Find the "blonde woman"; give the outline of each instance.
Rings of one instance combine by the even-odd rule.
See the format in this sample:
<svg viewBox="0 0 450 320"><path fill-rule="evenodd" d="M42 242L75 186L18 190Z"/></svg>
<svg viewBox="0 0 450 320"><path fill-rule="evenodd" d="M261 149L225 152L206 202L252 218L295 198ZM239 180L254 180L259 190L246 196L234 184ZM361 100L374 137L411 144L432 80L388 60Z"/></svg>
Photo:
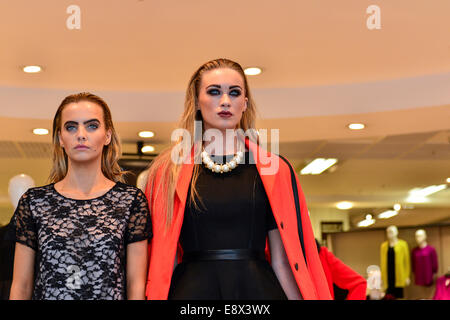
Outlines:
<svg viewBox="0 0 450 320"><path fill-rule="evenodd" d="M151 234L151 224L145 195L137 188L123 183L123 173L117 162L120 155L120 144L113 125L110 111L106 103L98 96L88 93L80 93L66 97L59 106L53 121L53 166L50 177L51 185L29 189L21 198L13 218L16 229L16 243L13 278L10 299L144 299L147 264L147 242Z"/></svg>
<svg viewBox="0 0 450 320"><path fill-rule="evenodd" d="M187 89L184 112L179 126L183 135L151 163L146 193L152 212L153 237L151 245L147 290L147 299L331 299L330 294L318 254L302 191L290 165L278 156L262 150L254 130L256 110L244 72L238 63L225 59L216 59L203 64L192 76Z"/></svg>

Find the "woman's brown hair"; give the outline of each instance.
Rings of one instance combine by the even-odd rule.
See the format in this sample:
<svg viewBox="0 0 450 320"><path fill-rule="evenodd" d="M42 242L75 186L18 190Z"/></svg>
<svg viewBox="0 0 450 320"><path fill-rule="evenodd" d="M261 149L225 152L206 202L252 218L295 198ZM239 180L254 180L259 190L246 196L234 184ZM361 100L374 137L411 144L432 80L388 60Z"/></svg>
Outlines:
<svg viewBox="0 0 450 320"><path fill-rule="evenodd" d="M60 144L59 137L62 125L61 120L62 112L67 104L76 103L82 101L88 101L97 104L102 108L104 121L106 130L110 130L111 134L111 142L103 148L102 154L101 167L103 174L109 179L116 182L118 181L123 182L124 178L123 176L126 172L121 169L118 163L119 158L121 154L121 147L119 139L113 125L111 113L107 103L101 98L89 92L83 92L66 96L59 106L53 120L53 130L52 134L53 150L53 166L49 178L50 183L55 183L62 180L66 176L68 168L68 158L66 153Z"/></svg>

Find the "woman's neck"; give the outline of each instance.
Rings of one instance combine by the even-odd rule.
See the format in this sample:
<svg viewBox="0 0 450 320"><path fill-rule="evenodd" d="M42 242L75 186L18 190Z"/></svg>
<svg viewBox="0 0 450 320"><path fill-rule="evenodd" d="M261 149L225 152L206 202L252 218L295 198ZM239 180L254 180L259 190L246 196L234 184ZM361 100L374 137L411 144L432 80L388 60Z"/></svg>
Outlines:
<svg viewBox="0 0 450 320"><path fill-rule="evenodd" d="M215 139L212 141L205 141L204 146L205 150L210 154L217 155L233 155L240 151L245 151L239 145L238 140L237 142L237 137L229 138L223 133L222 135L223 139Z"/></svg>
<svg viewBox="0 0 450 320"><path fill-rule="evenodd" d="M101 192L111 187L114 183L114 182L105 177L101 169L101 163L92 163L88 164L84 163L74 163L69 161L68 171L65 177L57 183L60 190L78 194L79 195L89 197L100 191Z"/></svg>

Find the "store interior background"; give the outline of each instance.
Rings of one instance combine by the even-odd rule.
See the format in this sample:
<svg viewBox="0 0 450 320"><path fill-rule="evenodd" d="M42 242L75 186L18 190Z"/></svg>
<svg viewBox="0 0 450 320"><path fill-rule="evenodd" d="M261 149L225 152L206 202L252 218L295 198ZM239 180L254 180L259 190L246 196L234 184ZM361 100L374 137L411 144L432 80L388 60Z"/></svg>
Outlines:
<svg viewBox="0 0 450 320"><path fill-rule="evenodd" d="M171 134L182 111L185 88L192 73L204 62L221 56L235 60L244 67L259 66L263 72L248 79L259 111L258 128L280 129L279 153L289 159L298 173L310 161L316 158L338 158L337 165L320 175L299 175L316 237L329 247L336 256L365 277L368 265L380 263L379 251L388 225L397 225L400 239L407 240L410 250L416 246L414 232L419 229L427 230L429 244L437 249L439 268L437 275L444 275L450 268L450 169L450 44L448 40L450 1L436 0L432 5L420 0L398 1L304 1L232 1L211 3L206 1L82 1L16 1L0 2L0 38L3 48L0 53L0 225L7 224L13 212L8 193L8 181L20 172L31 176L38 186L46 184L51 164L51 135L38 136L31 133L34 128L51 128L53 116L61 100L69 94L88 90L104 98L109 105L126 154L136 154L138 140L155 147L155 152L140 158L148 161L169 144ZM447 183L447 188L428 197L426 203L410 203L406 200L411 189ZM369 16L365 11L372 3L381 7L381 30L368 30L366 23ZM67 6L77 4L81 10L81 29L69 30L66 25ZM395 217L378 220L378 214L391 208L397 203L403 207ZM407 299L416 299L424 292L412 284L404 291ZM21 70L24 65L41 65L44 71L28 75ZM370 213L377 221L367 228L356 225ZM367 128L357 131L349 130L347 125L354 122L364 123ZM140 130L152 130L156 135L144 140L137 135ZM352 209L338 210L336 203L349 200L353 205ZM138 156L124 155L122 159L137 160Z"/></svg>

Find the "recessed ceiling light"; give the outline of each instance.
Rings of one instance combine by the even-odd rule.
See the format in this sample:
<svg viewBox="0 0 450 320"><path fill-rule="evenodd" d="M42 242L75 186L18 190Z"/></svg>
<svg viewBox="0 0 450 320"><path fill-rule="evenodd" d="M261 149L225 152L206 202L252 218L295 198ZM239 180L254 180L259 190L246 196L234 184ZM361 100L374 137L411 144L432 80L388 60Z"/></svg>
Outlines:
<svg viewBox="0 0 450 320"><path fill-rule="evenodd" d="M149 145L142 147L141 151L144 153L154 152L155 150L156 149L152 146Z"/></svg>
<svg viewBox="0 0 450 320"><path fill-rule="evenodd" d="M336 207L341 210L345 210L349 209L353 207L353 203L347 201L343 201L338 203L337 202Z"/></svg>
<svg viewBox="0 0 450 320"><path fill-rule="evenodd" d="M44 128L35 128L34 130L33 128L33 133L36 135L47 135L49 132L50 131Z"/></svg>
<svg viewBox="0 0 450 320"><path fill-rule="evenodd" d="M322 158L317 158L302 169L300 172L303 175L310 174L317 175L315 174L320 174L332 166L336 163L337 163L337 159L333 158L326 159Z"/></svg>
<svg viewBox="0 0 450 320"><path fill-rule="evenodd" d="M352 123L348 125L348 128L352 130L360 130L365 128L365 125L361 123Z"/></svg>
<svg viewBox="0 0 450 320"><path fill-rule="evenodd" d="M139 137L146 138L150 138L154 136L154 133L151 131L141 131L138 133Z"/></svg>
<svg viewBox="0 0 450 320"><path fill-rule="evenodd" d="M23 69L24 72L27 73L37 73L43 70L42 69L40 66L34 65L30 65L32 66L25 66Z"/></svg>
<svg viewBox="0 0 450 320"><path fill-rule="evenodd" d="M249 67L244 70L244 73L247 75L257 75L261 74L262 71L261 68L257 67Z"/></svg>

